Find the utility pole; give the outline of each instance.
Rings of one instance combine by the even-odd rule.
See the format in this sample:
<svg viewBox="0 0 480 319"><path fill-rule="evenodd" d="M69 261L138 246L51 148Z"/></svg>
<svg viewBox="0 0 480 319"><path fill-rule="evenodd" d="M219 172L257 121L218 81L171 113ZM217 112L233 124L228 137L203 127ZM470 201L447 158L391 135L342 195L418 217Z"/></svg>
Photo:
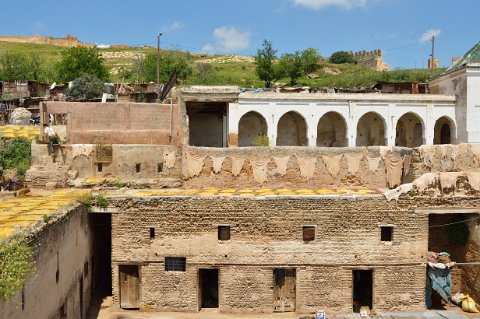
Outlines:
<svg viewBox="0 0 480 319"><path fill-rule="evenodd" d="M432 76L434 74L435 66L435 37L436 36L432 35L432 45L431 62L431 72Z"/></svg>
<svg viewBox="0 0 480 319"><path fill-rule="evenodd" d="M157 54L156 71L157 89L158 98L160 98L160 39L163 33L159 32L157 38Z"/></svg>

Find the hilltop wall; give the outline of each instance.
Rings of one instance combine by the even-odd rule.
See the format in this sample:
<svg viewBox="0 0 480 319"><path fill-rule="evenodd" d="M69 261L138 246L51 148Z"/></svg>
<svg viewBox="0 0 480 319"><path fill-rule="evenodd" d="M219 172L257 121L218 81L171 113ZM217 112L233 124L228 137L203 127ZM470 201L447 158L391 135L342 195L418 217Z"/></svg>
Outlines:
<svg viewBox="0 0 480 319"><path fill-rule="evenodd" d="M80 41L74 36L68 35L64 38L57 38L48 36L36 35L34 36L0 36L0 41L9 42L22 43L43 44L59 46L68 47L75 47L79 46L84 47L95 47L95 44L90 44L84 43Z"/></svg>

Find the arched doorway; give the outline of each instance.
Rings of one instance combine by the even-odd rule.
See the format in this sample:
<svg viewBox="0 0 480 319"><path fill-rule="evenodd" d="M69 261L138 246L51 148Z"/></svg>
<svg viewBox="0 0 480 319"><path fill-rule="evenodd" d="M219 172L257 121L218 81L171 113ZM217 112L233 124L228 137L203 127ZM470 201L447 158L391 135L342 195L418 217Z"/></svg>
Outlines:
<svg viewBox="0 0 480 319"><path fill-rule="evenodd" d="M363 115L359 120L357 126L357 131L356 146L382 146L386 145L385 132L385 122L383 118L375 112L370 112Z"/></svg>
<svg viewBox="0 0 480 319"><path fill-rule="evenodd" d="M256 146L256 139L260 136L267 135L267 124L263 116L256 112L252 111L247 113L242 116L239 122L238 133L238 147L252 146Z"/></svg>
<svg viewBox="0 0 480 319"><path fill-rule="evenodd" d="M396 133L395 146L407 147L411 148L420 146L424 144L423 133L423 122L416 114L412 113L405 113L398 121L396 127Z"/></svg>
<svg viewBox="0 0 480 319"><path fill-rule="evenodd" d="M306 123L303 117L296 112L290 111L282 116L278 122L277 131L277 135L276 146L308 146L307 132L307 128Z"/></svg>
<svg viewBox="0 0 480 319"><path fill-rule="evenodd" d="M449 118L445 116L440 118L436 121L434 128L434 144L450 144L454 143L455 137L455 127L453 121Z"/></svg>
<svg viewBox="0 0 480 319"><path fill-rule="evenodd" d="M317 128L317 134L316 147L347 147L346 130L346 124L345 120L342 115L336 112L329 112L324 115L320 118Z"/></svg>

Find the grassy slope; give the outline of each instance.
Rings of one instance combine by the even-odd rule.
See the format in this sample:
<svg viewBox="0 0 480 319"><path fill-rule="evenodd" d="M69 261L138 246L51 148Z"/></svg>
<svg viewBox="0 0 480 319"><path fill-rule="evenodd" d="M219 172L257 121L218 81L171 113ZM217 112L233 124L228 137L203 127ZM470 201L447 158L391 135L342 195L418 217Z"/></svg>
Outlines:
<svg viewBox="0 0 480 319"><path fill-rule="evenodd" d="M343 87L370 86L379 81L402 81L423 82L427 80L430 75L430 70L423 69L411 70L398 70L387 72L377 72L358 65L349 64L337 65L326 63L322 63L316 74L320 77L316 79L302 78L298 80L298 85L307 85L313 88L318 87ZM261 87L265 84L259 80L255 72L255 64L251 61L235 61L228 57L214 56L209 58L214 68L206 84L213 85L238 85L242 87ZM152 46L131 48L116 48L100 49L100 52L105 53L105 64L112 72L111 81L120 81L116 74L119 68L131 65L136 56L157 52ZM36 52L48 62L59 61L63 47L47 45L0 42L0 55L7 51L27 54ZM192 76L185 84L201 84L197 76ZM330 74L326 71L333 70L341 72L340 74ZM205 62L205 58L195 57L195 61ZM282 79L277 82L289 83L289 79ZM440 68L436 73L443 72Z"/></svg>

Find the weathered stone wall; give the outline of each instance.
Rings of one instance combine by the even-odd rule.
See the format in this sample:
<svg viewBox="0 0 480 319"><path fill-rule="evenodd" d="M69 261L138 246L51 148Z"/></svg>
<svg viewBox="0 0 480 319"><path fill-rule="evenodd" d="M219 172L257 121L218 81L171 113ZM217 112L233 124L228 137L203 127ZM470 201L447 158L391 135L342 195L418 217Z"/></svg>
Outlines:
<svg viewBox="0 0 480 319"><path fill-rule="evenodd" d="M76 37L69 35L64 38L56 38L48 36L34 35L36 36L0 36L0 41L8 42L23 43L45 44L58 46L71 47L81 46L82 47L95 47L95 44L89 44L79 41Z"/></svg>
<svg viewBox="0 0 480 319"><path fill-rule="evenodd" d="M55 170L49 170L48 165L53 160L48 154L47 144L32 144L32 162L33 168L27 172L30 185L43 186L47 180L67 179L66 173L61 173L57 166L62 167L67 167L72 171L77 172L79 178L92 177L115 177L121 179L125 179L142 178L146 179L165 178L178 178L181 173L181 150L173 146L151 145L125 145L117 144L112 146L113 152L112 163L102 163L102 170L100 173L97 166L94 162L94 158L93 153L94 145L79 145L65 144L59 149L55 149ZM165 153L176 153L174 167L168 167L166 163ZM140 164L140 172L136 172L136 164ZM82 149L87 149L91 152L84 152L81 155ZM162 170L160 173L158 164L162 164ZM54 177L60 175L57 179Z"/></svg>
<svg viewBox="0 0 480 319"><path fill-rule="evenodd" d="M81 312L85 316L90 301L92 278L92 234L88 221L88 215L82 207L77 207L67 212L61 213L50 221L48 225L33 234L33 241L36 271L26 282L24 292L24 309L22 309L22 299L20 293L15 296L6 304L0 304L0 317L12 319L17 318L80 318ZM80 294L83 294L83 309L80 308ZM83 291L80 291L80 281L83 281ZM58 269L58 281L55 280Z"/></svg>
<svg viewBox="0 0 480 319"><path fill-rule="evenodd" d="M218 148L183 147L182 170L185 181L184 186L188 188L209 187L274 187L299 188L304 187L313 188L333 186L356 186L363 185L383 188L387 187L387 178L384 158L388 156L399 158L413 153L411 149L395 147L341 148L278 147L272 148L262 147ZM310 178L302 176L299 164L298 158L318 158L313 169L313 174ZM266 161L266 181L262 183L256 179L253 173L253 166L260 161ZM192 176L188 169L191 164L187 156L187 152L190 157L204 158L203 166L198 175ZM322 156L330 158L344 155L331 165L339 165L338 174L331 174ZM286 172L283 176L273 157L289 157ZM234 158L246 160L238 176L234 176L232 170L232 162ZM212 158L225 158L219 172L214 171ZM366 157L380 159L377 169L371 171ZM353 173L348 161L349 157L357 157L358 171ZM402 179L410 182L414 173L412 169Z"/></svg>
<svg viewBox="0 0 480 319"><path fill-rule="evenodd" d="M297 272L297 311L312 312L320 307L335 311L351 311L352 269L373 269L375 305L378 310L421 310L424 305L425 268L422 256L427 249L428 231L428 216L408 208L410 201L386 202L382 195L361 198L345 197L290 198L284 197L252 199L237 197L194 197L112 198L113 204L119 206L119 213L112 215L113 296L115 305L119 307L118 264L141 264L142 292L142 308L181 311L198 311L197 272L199 268L219 268L220 310L227 312L273 312L273 268L295 268ZM187 257L187 272L164 272L164 257ZM316 241L305 243L302 239L302 225L316 225ZM380 225L390 225L394 227L393 242L380 242ZM217 240L217 225L231 225L231 241ZM152 240L149 236L149 227L155 227L158 235Z"/></svg>

